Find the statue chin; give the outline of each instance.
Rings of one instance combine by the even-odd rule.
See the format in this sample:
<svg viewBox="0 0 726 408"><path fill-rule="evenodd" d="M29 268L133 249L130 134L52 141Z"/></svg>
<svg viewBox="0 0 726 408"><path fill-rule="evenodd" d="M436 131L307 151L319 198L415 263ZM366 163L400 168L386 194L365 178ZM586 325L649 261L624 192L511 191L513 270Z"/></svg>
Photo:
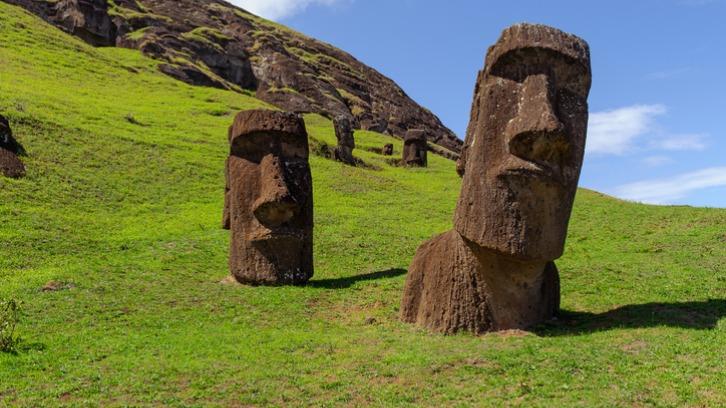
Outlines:
<svg viewBox="0 0 726 408"><path fill-rule="evenodd" d="M574 194L568 192L564 186L548 179L528 178L521 176L507 178L502 187L508 189L508 196L515 198L516 205L509 204L510 212L500 215L510 217L516 225L513 229L521 239L506 241L509 249L505 254L523 261L551 261L559 258L563 253L570 213ZM496 208L506 208L507 203L500 203Z"/></svg>

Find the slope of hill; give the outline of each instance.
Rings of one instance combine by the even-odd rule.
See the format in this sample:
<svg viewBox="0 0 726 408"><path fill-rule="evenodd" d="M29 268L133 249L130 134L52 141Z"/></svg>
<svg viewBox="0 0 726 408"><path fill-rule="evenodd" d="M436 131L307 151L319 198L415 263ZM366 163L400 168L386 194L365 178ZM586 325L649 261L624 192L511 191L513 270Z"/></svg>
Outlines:
<svg viewBox="0 0 726 408"><path fill-rule="evenodd" d="M426 128L430 141L457 152L462 142L429 111L411 100L396 83L337 48L256 16L220 0L85 0L76 1L5 0L10 3L20 5L94 45L113 45L139 49L146 55L164 62L159 67L163 72L190 83L236 90L245 89L254 90L258 98L290 111L319 113L331 118L337 115L348 115L357 127L402 137L409 128Z"/></svg>
<svg viewBox="0 0 726 408"><path fill-rule="evenodd" d="M563 279L563 317L530 333L503 333L480 337L433 335L400 322L397 314L406 269L419 243L449 227L460 183L451 161L432 156L427 170L390 167L382 157L365 150L391 141L400 153L400 141L369 131L357 132L356 154L375 168L352 168L315 156L311 157L315 197L315 277L306 287L232 287L217 283L227 275L228 232L220 229L227 128L236 110L266 105L244 93L188 85L158 73L157 62L129 49L92 47L61 32L19 8L0 2L0 112L9 117L17 137L26 149L27 178L16 180L0 178L0 298L17 298L25 303L19 331L24 340L17 355L0 353L0 405L15 406L469 406L724 406L726 342L725 210L681 207L656 207L626 203L584 189L578 193L565 255L558 263ZM327 143L335 140L330 122L314 114L306 118L310 136ZM57 281L64 290L41 292L47 281Z"/></svg>

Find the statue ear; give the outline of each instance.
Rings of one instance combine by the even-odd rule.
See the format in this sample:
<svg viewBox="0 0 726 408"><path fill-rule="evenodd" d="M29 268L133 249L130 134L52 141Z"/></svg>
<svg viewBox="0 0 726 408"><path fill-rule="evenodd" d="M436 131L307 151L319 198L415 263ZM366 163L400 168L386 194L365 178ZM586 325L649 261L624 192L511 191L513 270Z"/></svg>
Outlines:
<svg viewBox="0 0 726 408"><path fill-rule="evenodd" d="M229 192L225 193L224 201L224 205L222 223L222 228L226 230L230 230L231 228L231 224L229 198Z"/></svg>
<svg viewBox="0 0 726 408"><path fill-rule="evenodd" d="M230 200L229 169L229 158L225 162L225 184L224 203L222 223L222 228L228 230L231 228L230 211Z"/></svg>
<svg viewBox="0 0 726 408"><path fill-rule="evenodd" d="M456 165L456 170L460 177L464 176L467 159L467 155L468 149L478 124L479 118L480 103L481 97L480 93L482 84L483 84L486 71L483 69L478 72L474 92L470 115L469 123L467 127L465 139L461 149L461 153Z"/></svg>
<svg viewBox="0 0 726 408"><path fill-rule="evenodd" d="M468 148L466 145L462 146L462 147L460 156L456 163L456 170L457 174L461 177L463 177L465 173L466 161L466 156Z"/></svg>

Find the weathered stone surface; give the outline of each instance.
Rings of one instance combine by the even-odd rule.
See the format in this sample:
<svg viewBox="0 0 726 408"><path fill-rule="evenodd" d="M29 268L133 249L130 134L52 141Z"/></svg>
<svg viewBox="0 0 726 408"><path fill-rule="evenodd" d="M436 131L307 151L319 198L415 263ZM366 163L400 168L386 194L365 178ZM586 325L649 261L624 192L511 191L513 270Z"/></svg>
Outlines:
<svg viewBox="0 0 726 408"><path fill-rule="evenodd" d="M393 144L385 144L383 149L382 152L383 155L389 156L393 155L393 151L394 147Z"/></svg>
<svg viewBox="0 0 726 408"><path fill-rule="evenodd" d="M67 31L75 34L94 45L113 45L139 49L148 56L163 61L159 66L162 72L188 83L236 90L247 89L257 91L257 97L288 111L318 113L330 118L343 115L353 118L353 127L387 133L403 138L406 129L416 127L425 129L430 141L458 152L462 143L434 114L417 104L393 81L339 49L255 16L224 1L212 0L117 0L107 5L106 0L5 0L10 3L20 5Z"/></svg>
<svg viewBox="0 0 726 408"><path fill-rule="evenodd" d="M6 177L15 178L19 178L25 176L25 167L18 157L17 154L23 154L24 150L20 144L14 139L9 122L6 118L0 115L0 173Z"/></svg>
<svg viewBox="0 0 726 408"><path fill-rule="evenodd" d="M427 154L428 148L426 135L424 130L420 129L410 129L407 133L404 139L404 146L402 154L402 161L404 165L426 167L427 165Z"/></svg>
<svg viewBox="0 0 726 408"><path fill-rule="evenodd" d="M337 140L337 146L334 152L335 159L344 163L351 165L355 165L355 159L352 153L355 147L354 132L350 119L346 116L339 116L334 119L334 127Z"/></svg>
<svg viewBox="0 0 726 408"><path fill-rule="evenodd" d="M455 228L423 244L418 250L407 277L401 309L402 320L450 334L464 329L476 333L496 330L523 329L552 317L559 307L559 276L553 261L562 255L568 223L583 158L588 116L587 99L592 81L588 45L577 37L547 26L520 23L505 30L497 43L489 49L484 70L478 76L467 137L457 169L463 176L463 184L454 219Z"/></svg>
<svg viewBox="0 0 726 408"><path fill-rule="evenodd" d="M292 113L264 110L251 110L238 113L229 131L230 153L226 163L225 207L223 214L223 227L231 230L231 237L229 265L232 275L241 283L257 285L303 284L313 276L312 232L313 228L313 209L312 178L308 160L308 137L303 119Z"/></svg>

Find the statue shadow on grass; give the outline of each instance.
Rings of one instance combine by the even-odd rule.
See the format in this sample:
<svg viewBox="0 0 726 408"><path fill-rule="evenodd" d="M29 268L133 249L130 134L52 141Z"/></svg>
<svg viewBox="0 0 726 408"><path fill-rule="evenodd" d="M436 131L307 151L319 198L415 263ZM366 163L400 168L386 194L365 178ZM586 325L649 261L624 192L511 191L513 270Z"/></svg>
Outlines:
<svg viewBox="0 0 726 408"><path fill-rule="evenodd" d="M313 280L308 282L307 286L319 288L335 289L344 288L348 288L356 283L364 281L384 279L397 277L406 274L407 270L400 268L393 268L387 270L379 271L361 275L329 279L317 280Z"/></svg>
<svg viewBox="0 0 726 408"><path fill-rule="evenodd" d="M531 330L538 335L546 337L584 334L614 329L631 328L645 328L661 326L706 330L715 328L721 318L726 317L726 299L712 299L707 301L678 302L670 303L649 303L623 306L603 313L578 312L562 310L556 319L536 327Z"/></svg>

